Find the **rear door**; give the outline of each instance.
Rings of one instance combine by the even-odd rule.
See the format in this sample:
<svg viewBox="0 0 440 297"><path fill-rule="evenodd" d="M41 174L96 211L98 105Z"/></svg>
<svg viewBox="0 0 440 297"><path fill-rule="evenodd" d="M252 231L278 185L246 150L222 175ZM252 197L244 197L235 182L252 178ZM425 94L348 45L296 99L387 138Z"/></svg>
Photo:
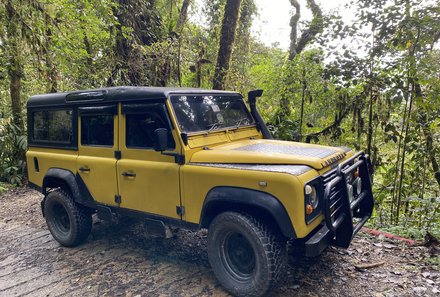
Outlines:
<svg viewBox="0 0 440 297"><path fill-rule="evenodd" d="M180 152L180 145L177 139L177 132L173 130L165 102L143 104L130 103L122 104L122 111L120 125L120 144L121 158L117 163L117 172L121 202L120 207L144 212L150 214L179 219L181 215L177 213L176 207L181 207L179 183L179 175L180 165L176 163L174 157L161 154L153 149L154 137L154 131L159 128L165 128L169 131L168 140L168 151Z"/></svg>
<svg viewBox="0 0 440 297"><path fill-rule="evenodd" d="M79 140L77 164L77 172L96 202L108 205L115 205L115 196L118 192L116 173L116 162L115 153L118 149L118 117L116 104L102 106L84 107L79 108Z"/></svg>

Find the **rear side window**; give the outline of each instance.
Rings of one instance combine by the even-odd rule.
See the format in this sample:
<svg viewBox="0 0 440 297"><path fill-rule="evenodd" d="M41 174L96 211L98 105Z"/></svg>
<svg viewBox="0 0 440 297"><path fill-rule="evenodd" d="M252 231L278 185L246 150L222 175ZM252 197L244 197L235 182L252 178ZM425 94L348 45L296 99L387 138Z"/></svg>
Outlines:
<svg viewBox="0 0 440 297"><path fill-rule="evenodd" d="M72 110L46 110L44 111L37 111L33 112L33 127L32 140L37 142L41 142L62 143L68 144L72 142L73 135L72 126Z"/></svg>
<svg viewBox="0 0 440 297"><path fill-rule="evenodd" d="M114 115L110 114L105 114L101 115L81 115L81 144L88 146L106 146L113 147L114 141Z"/></svg>

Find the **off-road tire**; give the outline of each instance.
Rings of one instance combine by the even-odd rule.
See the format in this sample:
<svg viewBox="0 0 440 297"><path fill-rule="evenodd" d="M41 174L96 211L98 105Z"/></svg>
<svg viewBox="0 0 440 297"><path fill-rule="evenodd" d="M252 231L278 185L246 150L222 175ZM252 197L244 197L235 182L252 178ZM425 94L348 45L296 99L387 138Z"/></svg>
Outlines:
<svg viewBox="0 0 440 297"><path fill-rule="evenodd" d="M247 214L234 212L224 212L215 217L209 226L208 241L208 257L213 271L219 281L226 290L236 296L261 296L276 285L281 279L287 257L285 240L278 233L273 231L269 225ZM242 256L242 260L238 259Z"/></svg>
<svg viewBox="0 0 440 297"><path fill-rule="evenodd" d="M92 221L91 212L86 208L74 202L69 193L60 189L49 193L45 199L44 204L44 213L49 230L54 238L62 245L68 247L72 247L81 244L90 234L92 226Z"/></svg>

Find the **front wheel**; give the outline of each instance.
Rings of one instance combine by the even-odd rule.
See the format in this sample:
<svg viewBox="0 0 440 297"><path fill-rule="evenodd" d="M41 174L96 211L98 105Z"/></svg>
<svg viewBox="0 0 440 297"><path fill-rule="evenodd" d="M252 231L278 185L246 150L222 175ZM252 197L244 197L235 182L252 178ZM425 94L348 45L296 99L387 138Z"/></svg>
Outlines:
<svg viewBox="0 0 440 297"><path fill-rule="evenodd" d="M44 211L46 220L49 230L54 238L61 244L68 247L75 246L83 242L87 238L91 231L92 225L92 220L90 211L82 206L75 203L69 194L62 190L57 190L49 193L47 196L44 203Z"/></svg>
<svg viewBox="0 0 440 297"><path fill-rule="evenodd" d="M224 288L234 295L239 296L259 296L263 295L278 282L281 276L286 258L286 243L277 233L272 231L268 225L249 215L235 212L225 212L217 216L210 224L208 238L208 255L210 263L215 275Z"/></svg>

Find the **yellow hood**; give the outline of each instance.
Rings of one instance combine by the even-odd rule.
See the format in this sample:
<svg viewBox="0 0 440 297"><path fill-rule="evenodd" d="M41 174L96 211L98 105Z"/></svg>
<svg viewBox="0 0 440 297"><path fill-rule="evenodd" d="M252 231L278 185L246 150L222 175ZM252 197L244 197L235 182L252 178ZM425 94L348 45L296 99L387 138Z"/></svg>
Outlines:
<svg viewBox="0 0 440 297"><path fill-rule="evenodd" d="M256 140L245 140L226 144L207 148L195 153L191 158L190 162L195 163L220 163L243 164L280 164L303 165L307 165L318 170L327 166L344 158L346 154L344 150L340 148L311 144L273 140L265 140L260 139Z"/></svg>

